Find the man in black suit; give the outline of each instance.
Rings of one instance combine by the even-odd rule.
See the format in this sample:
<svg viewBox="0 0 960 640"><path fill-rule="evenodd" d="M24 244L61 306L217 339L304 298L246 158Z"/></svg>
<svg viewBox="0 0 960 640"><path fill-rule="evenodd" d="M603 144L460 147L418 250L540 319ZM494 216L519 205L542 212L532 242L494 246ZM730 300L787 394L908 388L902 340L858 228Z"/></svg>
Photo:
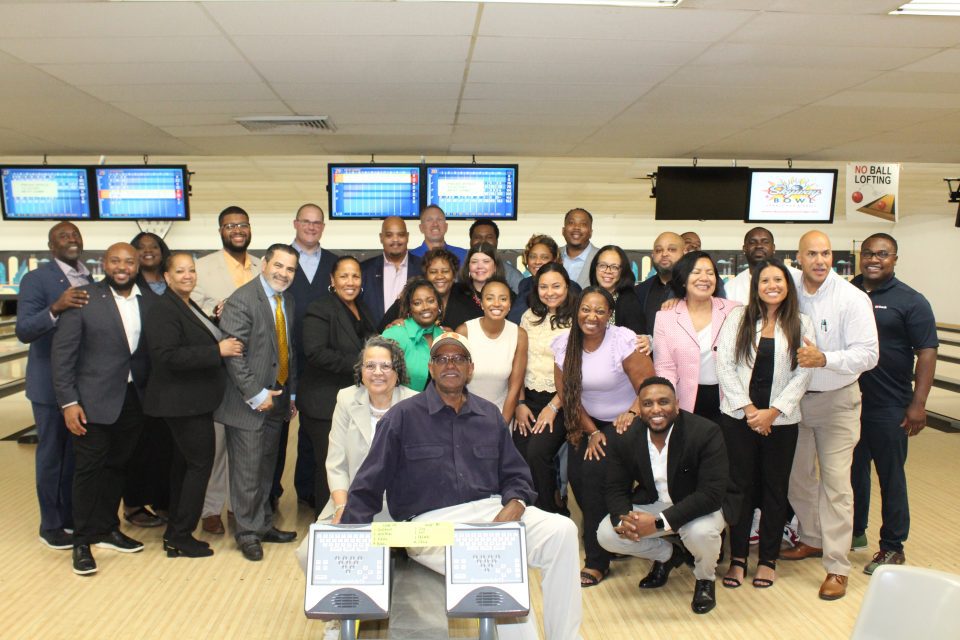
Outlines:
<svg viewBox="0 0 960 640"><path fill-rule="evenodd" d="M672 232L663 232L655 240L651 257L655 273L635 286L635 291L644 310L644 322L645 328L643 333L649 336L653 334L656 315L664 301L674 297L671 285L673 268L676 263L684 254L684 239L679 235Z"/></svg>
<svg viewBox="0 0 960 640"><path fill-rule="evenodd" d="M297 353L298 379L302 373L305 358L302 345L303 321L307 309L311 303L327 291L330 284L330 275L337 255L328 250L323 250L320 245L325 226L323 210L317 204L305 203L298 209L294 220L295 238L291 245L299 254L298 267L292 283L286 293L295 301L295 315L293 319L293 343ZM316 464L313 454L313 446L308 433L298 429L297 456L294 478L294 485L298 498L312 506L314 505L313 481ZM281 432L280 446L271 497L275 503L283 492L280 482L285 464L289 422L285 422Z"/></svg>
<svg viewBox="0 0 960 640"><path fill-rule="evenodd" d="M21 280L15 333L20 341L30 345L26 373L26 396L30 400L37 429L36 482L40 513L40 541L52 549L72 549L74 537L65 530L73 528L72 501L72 487L74 467L73 445L54 393L51 366L51 350L60 315L68 309L83 307L90 296L82 287L92 282L89 272L80 259L84 244L79 229L71 222L60 222L51 228L48 235L48 243L53 259L25 275Z"/></svg>
<svg viewBox="0 0 960 640"><path fill-rule="evenodd" d="M118 509L123 489L126 465L138 441L143 421L141 402L149 371L147 350L141 339L142 322L154 297L143 294L135 283L138 270L138 251L128 243L117 243L108 248L103 259L104 281L82 288L89 294L86 306L68 309L61 315L52 346L53 381L58 403L62 409L66 426L73 435L76 461L73 489L74 538L73 543L73 571L81 576L96 573L97 567L90 550L90 544L127 553L141 551L144 545L119 531Z"/></svg>
<svg viewBox="0 0 960 640"><path fill-rule="evenodd" d="M665 584L672 569L683 563L685 554L681 547L662 538L676 532L688 551L693 554L696 583L692 604L694 613L707 613L716 606L714 583L725 517L732 522L737 506L737 496L729 478L727 453L720 429L713 422L679 409L673 385L666 378L650 377L641 384L639 392L640 413L623 437L614 440L607 452L607 479L605 497L610 516L602 521L597 533L599 543L610 552L637 556L654 560L652 571L638 584L641 589L659 588Z"/></svg>
<svg viewBox="0 0 960 640"><path fill-rule="evenodd" d="M396 301L408 279L422 274L421 259L408 252L409 235L404 220L399 217L392 216L384 219L379 236L383 250L382 254L366 260L361 264L362 290L361 299L371 313L371 319L375 327L380 323L386 310Z"/></svg>

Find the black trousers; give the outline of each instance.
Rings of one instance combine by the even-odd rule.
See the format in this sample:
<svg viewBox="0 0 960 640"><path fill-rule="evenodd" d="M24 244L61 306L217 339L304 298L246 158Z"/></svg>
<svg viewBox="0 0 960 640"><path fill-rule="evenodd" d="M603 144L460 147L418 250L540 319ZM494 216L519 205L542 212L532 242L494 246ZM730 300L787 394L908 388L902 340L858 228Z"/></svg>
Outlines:
<svg viewBox="0 0 960 640"><path fill-rule="evenodd" d="M126 507L139 507L150 505L155 509L167 510L170 502L170 480L171 465L174 446L169 428L163 419L144 415L144 423L136 446L127 465L125 486L123 494L123 502Z"/></svg>
<svg viewBox="0 0 960 640"><path fill-rule="evenodd" d="M719 385L699 385L695 402L693 413L719 424L722 416L720 408Z"/></svg>
<svg viewBox="0 0 960 640"><path fill-rule="evenodd" d="M301 411L300 416L300 426L308 435L313 445L314 460L316 461L314 473L314 490L313 494L315 515L319 514L330 498L330 492L326 474L326 468L325 464L329 446L329 436L333 420L309 416Z"/></svg>
<svg viewBox="0 0 960 640"><path fill-rule="evenodd" d="M87 423L87 433L82 436L74 436L74 448L76 463L73 488L74 545L91 544L99 541L106 535L119 528L118 510L123 491L128 462L138 442L144 419L139 398L131 382L127 388L121 413L113 424Z"/></svg>
<svg viewBox="0 0 960 640"><path fill-rule="evenodd" d="M513 442L530 468L537 495L535 506L544 511L556 513L561 509L554 498L557 488L557 472L555 460L558 451L565 441L566 434L562 411L555 417L552 432L546 429L539 433L529 433L523 436L516 427L513 432ZM532 411L535 417L545 408L555 394L551 392L544 392L525 389L526 406Z"/></svg>
<svg viewBox="0 0 960 640"><path fill-rule="evenodd" d="M879 548L884 551L903 552L903 544L908 537L910 522L907 485L904 467L906 462L908 447L908 438L903 428L899 426L906 409L892 409L886 417L872 416L861 418L861 437L854 450L851 471L851 480L854 496L854 535L861 535L867 530L871 491L871 460L876 467L881 494L881 522Z"/></svg>
<svg viewBox="0 0 960 640"><path fill-rule="evenodd" d="M206 488L211 474L215 450L215 439L212 412L203 415L182 417L168 417L163 420L168 426L175 444L169 480L170 488L170 510L168 524L164 537L170 540L182 540L191 536L201 516Z"/></svg>
<svg viewBox="0 0 960 640"><path fill-rule="evenodd" d="M780 548L784 523L789 509L787 495L790 474L797 443L798 429L797 424L773 426L770 435L763 436L755 432L747 425L746 420L722 415L720 423L727 449L731 477L743 494L743 501L738 520L730 528L731 556L744 559L749 554L749 537L753 519L753 504L761 508L761 519L759 529L759 560L777 561Z"/></svg>
<svg viewBox="0 0 960 640"><path fill-rule="evenodd" d="M569 483L583 516L583 530L582 535L585 554L585 567L603 572L609 568L611 554L597 542L597 530L601 521L608 513L604 496L606 477L607 459L605 455L598 460L585 460L584 455L586 451L588 438L584 435L577 447L571 447L568 460L568 473ZM607 438L608 447L603 448L606 452L613 439L618 437L612 423L594 419L595 424Z"/></svg>

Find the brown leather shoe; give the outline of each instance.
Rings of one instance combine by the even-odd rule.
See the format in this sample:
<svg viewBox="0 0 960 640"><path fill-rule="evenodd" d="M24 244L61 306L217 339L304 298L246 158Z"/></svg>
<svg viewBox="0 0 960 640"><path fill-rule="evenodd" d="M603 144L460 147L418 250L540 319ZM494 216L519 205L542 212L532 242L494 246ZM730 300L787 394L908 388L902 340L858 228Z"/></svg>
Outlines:
<svg viewBox="0 0 960 640"><path fill-rule="evenodd" d="M218 514L216 515L209 516L202 518L202 528L204 532L214 534L225 534L225 528L221 516Z"/></svg>
<svg viewBox="0 0 960 640"><path fill-rule="evenodd" d="M848 577L846 576L830 573L828 573L819 590L819 597L824 600L836 600L845 596Z"/></svg>
<svg viewBox="0 0 960 640"><path fill-rule="evenodd" d="M778 558L785 560L800 560L812 557L822 557L823 553L822 548L813 547L802 542L800 542L797 546L792 549L781 551Z"/></svg>

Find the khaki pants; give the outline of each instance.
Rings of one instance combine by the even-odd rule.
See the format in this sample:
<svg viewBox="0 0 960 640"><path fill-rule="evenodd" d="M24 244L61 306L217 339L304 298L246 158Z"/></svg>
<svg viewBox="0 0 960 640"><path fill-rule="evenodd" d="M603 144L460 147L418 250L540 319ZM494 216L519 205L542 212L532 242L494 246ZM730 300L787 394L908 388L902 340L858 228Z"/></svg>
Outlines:
<svg viewBox="0 0 960 640"><path fill-rule="evenodd" d="M802 417L799 426L799 435L789 485L788 498L799 520L801 541L811 546L823 548L823 565L827 572L847 576L851 566L847 556L852 542L853 522L853 495L850 476L853 452L860 435L861 394L857 382L837 390L806 394L800 404Z"/></svg>

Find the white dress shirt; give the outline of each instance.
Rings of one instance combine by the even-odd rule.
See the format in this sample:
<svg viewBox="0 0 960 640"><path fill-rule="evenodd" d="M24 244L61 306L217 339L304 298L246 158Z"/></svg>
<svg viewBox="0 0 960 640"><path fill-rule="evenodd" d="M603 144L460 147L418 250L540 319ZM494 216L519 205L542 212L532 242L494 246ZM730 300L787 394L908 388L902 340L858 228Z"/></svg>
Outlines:
<svg viewBox="0 0 960 640"><path fill-rule="evenodd" d="M398 265L392 262L384 254L383 281L384 309L389 309L399 297L407 281L409 258L409 252L404 255L402 262Z"/></svg>
<svg viewBox="0 0 960 640"><path fill-rule="evenodd" d="M794 278L799 293L800 311L811 319L815 330L817 347L826 356L826 366L814 369L808 390L820 392L841 389L857 381L860 374L876 366L879 356L878 335L872 305L868 295L832 271L814 294L809 293L803 288L802 277Z"/></svg>
<svg viewBox="0 0 960 640"><path fill-rule="evenodd" d="M128 296L124 297L111 287L110 289L119 312L128 344L131 354L135 352L139 343L141 332L141 322L139 304L139 297L141 293L138 287L135 283ZM132 369L128 376L128 382L133 382Z"/></svg>
<svg viewBox="0 0 960 640"><path fill-rule="evenodd" d="M672 432L672 425L671 425L662 450L658 450L652 439L649 429L647 433L648 449L654 482L658 495L658 501L668 506L673 505L668 488L668 461L669 443ZM663 520L665 530L671 529L662 512L658 516Z"/></svg>
<svg viewBox="0 0 960 640"><path fill-rule="evenodd" d="M320 263L322 252L321 247L317 246L315 250L311 252L299 245L295 239L290 245L299 253L299 259L298 264L304 273L309 282L312 283Z"/></svg>

